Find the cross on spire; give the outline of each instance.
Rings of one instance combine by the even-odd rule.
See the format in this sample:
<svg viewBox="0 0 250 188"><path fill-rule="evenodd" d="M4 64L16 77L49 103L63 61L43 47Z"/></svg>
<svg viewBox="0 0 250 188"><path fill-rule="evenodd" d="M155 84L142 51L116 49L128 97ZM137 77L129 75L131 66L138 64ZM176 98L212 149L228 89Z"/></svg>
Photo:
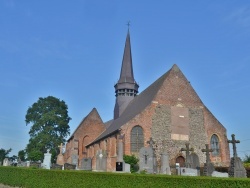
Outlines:
<svg viewBox="0 0 250 188"><path fill-rule="evenodd" d="M239 140L235 140L235 135L233 134L231 135L232 139L233 140L228 140L228 143L232 143L233 147L233 157L236 158L237 157L236 144L241 142Z"/></svg>
<svg viewBox="0 0 250 188"><path fill-rule="evenodd" d="M208 153L213 152L213 149L209 149L209 145L208 144L204 144L206 145L206 149L202 149L201 151L206 153L206 160L207 166L210 160L210 155L209 157L210 154Z"/></svg>
<svg viewBox="0 0 250 188"><path fill-rule="evenodd" d="M130 26L130 21L128 21L126 25L128 26L128 30Z"/></svg>
<svg viewBox="0 0 250 188"><path fill-rule="evenodd" d="M147 145L148 143L152 149L153 147L154 142L152 138L151 136L149 141L147 141Z"/></svg>

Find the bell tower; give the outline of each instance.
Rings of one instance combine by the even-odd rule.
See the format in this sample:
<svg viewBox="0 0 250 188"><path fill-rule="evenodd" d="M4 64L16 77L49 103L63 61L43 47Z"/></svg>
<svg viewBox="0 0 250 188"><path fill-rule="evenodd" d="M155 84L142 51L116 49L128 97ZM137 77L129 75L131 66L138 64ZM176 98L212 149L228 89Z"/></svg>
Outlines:
<svg viewBox="0 0 250 188"><path fill-rule="evenodd" d="M123 112L126 108L130 102L137 95L139 86L136 82L134 78L133 72L132 61L131 46L130 41L130 37L129 28L128 30L125 45L123 57L121 70L120 75L120 77L118 81L115 85L115 91L116 101L114 111L114 119L117 119Z"/></svg>

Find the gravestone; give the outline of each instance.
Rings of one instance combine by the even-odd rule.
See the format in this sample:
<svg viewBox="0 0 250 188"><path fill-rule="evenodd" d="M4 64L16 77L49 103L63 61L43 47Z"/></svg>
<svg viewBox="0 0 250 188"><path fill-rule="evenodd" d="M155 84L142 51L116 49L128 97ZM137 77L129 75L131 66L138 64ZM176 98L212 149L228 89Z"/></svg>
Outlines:
<svg viewBox="0 0 250 188"><path fill-rule="evenodd" d="M52 154L48 152L50 151L48 148L47 153L44 154L44 159L42 165L42 167L46 169L50 169L51 165L51 156Z"/></svg>
<svg viewBox="0 0 250 188"><path fill-rule="evenodd" d="M102 150L98 150L96 154L96 170L99 171L106 171L107 169L107 156L106 151Z"/></svg>
<svg viewBox="0 0 250 188"><path fill-rule="evenodd" d="M193 148L189 148L189 143L184 144L186 145L186 148L181 148L181 151L185 151L186 153L186 157L185 166L186 168L190 168L191 166L191 162L190 158L189 154L190 156L190 151L194 151L194 149Z"/></svg>
<svg viewBox="0 0 250 188"><path fill-rule="evenodd" d="M161 159L160 157L161 163L161 168L160 173L162 174L166 174L171 175L171 172L169 164L169 157L167 153L166 145L166 141L164 139L163 143L164 149L162 154L161 155Z"/></svg>
<svg viewBox="0 0 250 188"><path fill-rule="evenodd" d="M211 176L211 175L215 170L214 165L211 163L210 158L210 152L214 152L213 151L212 149L209 149L209 145L207 144L205 144L206 148L207 149L202 149L201 151L206 153L206 163L204 165L204 175L207 176Z"/></svg>
<svg viewBox="0 0 250 188"><path fill-rule="evenodd" d="M67 163L65 163L64 166L64 170L75 170L76 169L76 165L71 164Z"/></svg>
<svg viewBox="0 0 250 188"><path fill-rule="evenodd" d="M233 140L228 140L228 143L232 143L233 147L233 157L231 159L229 169L229 176L232 177L242 177L246 178L247 177L246 174L246 169L245 169L241 160L239 157L237 157L236 143L240 143L240 141L239 140L235 140L235 135L233 134L231 135L232 139Z"/></svg>
<svg viewBox="0 0 250 188"><path fill-rule="evenodd" d="M29 162L29 167L41 168L39 167L41 167L41 163L39 162Z"/></svg>
<svg viewBox="0 0 250 188"><path fill-rule="evenodd" d="M195 169L189 168L181 167L178 172L178 175L185 176L198 176L198 171Z"/></svg>
<svg viewBox="0 0 250 188"><path fill-rule="evenodd" d="M78 167L78 155L76 154L72 154L71 158L72 160L71 164L76 165L74 166Z"/></svg>
<svg viewBox="0 0 250 188"><path fill-rule="evenodd" d="M190 168L197 169L200 167L200 164L198 155L194 153L193 153L189 155L190 164Z"/></svg>
<svg viewBox="0 0 250 188"><path fill-rule="evenodd" d="M63 166L63 165L56 164L52 164L51 169L58 170L62 170Z"/></svg>
<svg viewBox="0 0 250 188"><path fill-rule="evenodd" d="M10 166L10 162L8 158L5 158L3 161L3 166Z"/></svg>
<svg viewBox="0 0 250 188"><path fill-rule="evenodd" d="M214 171L213 171L211 175L213 177L224 177L228 178L228 176L229 178L228 173L224 172L225 173Z"/></svg>
<svg viewBox="0 0 250 188"><path fill-rule="evenodd" d="M64 163L64 158L62 152L63 146L62 142L60 146L58 146L60 149L60 153L58 154L56 164L61 165L65 164Z"/></svg>
<svg viewBox="0 0 250 188"><path fill-rule="evenodd" d="M116 172L126 172L130 173L130 164L125 163L123 159L123 155L124 151L123 146L124 146L123 141L124 135L119 135L118 146L118 152L116 166Z"/></svg>
<svg viewBox="0 0 250 188"><path fill-rule="evenodd" d="M152 148L150 147L144 147L140 149L139 154L139 170L142 171L146 171L146 173L154 173L154 152Z"/></svg>
<svg viewBox="0 0 250 188"><path fill-rule="evenodd" d="M90 158L83 158L81 161L81 168L79 169L84 170L86 170L91 171L92 169L92 159Z"/></svg>

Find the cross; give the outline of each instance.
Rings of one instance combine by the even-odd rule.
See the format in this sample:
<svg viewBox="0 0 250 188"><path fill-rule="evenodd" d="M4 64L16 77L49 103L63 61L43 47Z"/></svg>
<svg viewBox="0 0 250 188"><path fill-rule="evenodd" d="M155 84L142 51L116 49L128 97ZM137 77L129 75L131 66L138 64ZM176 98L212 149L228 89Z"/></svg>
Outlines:
<svg viewBox="0 0 250 188"><path fill-rule="evenodd" d="M191 163L190 159L189 154L190 151L194 151L194 149L193 148L189 148L189 143L184 144L186 145L186 148L181 148L181 151L186 151L186 160L185 165L188 169L190 166L190 161Z"/></svg>
<svg viewBox="0 0 250 188"><path fill-rule="evenodd" d="M233 147L233 155L235 159L237 157L236 144L241 142L239 140L235 140L235 135L233 134L231 135L232 139L233 140L228 140L228 143L232 143Z"/></svg>
<svg viewBox="0 0 250 188"><path fill-rule="evenodd" d="M145 164L147 164L147 161L148 157L147 153L144 154L145 160Z"/></svg>
<svg viewBox="0 0 250 188"><path fill-rule="evenodd" d="M152 149L153 147L154 142L152 138L151 136L149 141L147 141L147 145L148 143Z"/></svg>
<svg viewBox="0 0 250 188"><path fill-rule="evenodd" d="M61 142L60 146L58 146L60 149L60 154L62 154L62 152L63 144Z"/></svg>
<svg viewBox="0 0 250 188"><path fill-rule="evenodd" d="M186 151L186 158L188 158L189 154L190 151L194 151L194 149L193 148L189 148L189 143L184 144L186 145L186 148L181 148L181 151Z"/></svg>
<svg viewBox="0 0 250 188"><path fill-rule="evenodd" d="M204 144L206 145L206 149L203 149L200 151L205 152L206 152L206 161L207 167L210 160L209 152L213 152L213 149L209 149L209 145L208 144Z"/></svg>
<svg viewBox="0 0 250 188"><path fill-rule="evenodd" d="M128 21L126 25L128 26L128 30L130 26L130 21Z"/></svg>

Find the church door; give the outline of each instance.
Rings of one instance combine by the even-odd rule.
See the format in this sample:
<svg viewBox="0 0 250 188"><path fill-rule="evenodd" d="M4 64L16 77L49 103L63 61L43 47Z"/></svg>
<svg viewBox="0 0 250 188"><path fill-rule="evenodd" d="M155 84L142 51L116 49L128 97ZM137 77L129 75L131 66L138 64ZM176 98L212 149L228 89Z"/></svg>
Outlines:
<svg viewBox="0 0 250 188"><path fill-rule="evenodd" d="M184 157L180 156L176 158L176 163L179 163L180 165L180 167L184 167L185 161Z"/></svg>

